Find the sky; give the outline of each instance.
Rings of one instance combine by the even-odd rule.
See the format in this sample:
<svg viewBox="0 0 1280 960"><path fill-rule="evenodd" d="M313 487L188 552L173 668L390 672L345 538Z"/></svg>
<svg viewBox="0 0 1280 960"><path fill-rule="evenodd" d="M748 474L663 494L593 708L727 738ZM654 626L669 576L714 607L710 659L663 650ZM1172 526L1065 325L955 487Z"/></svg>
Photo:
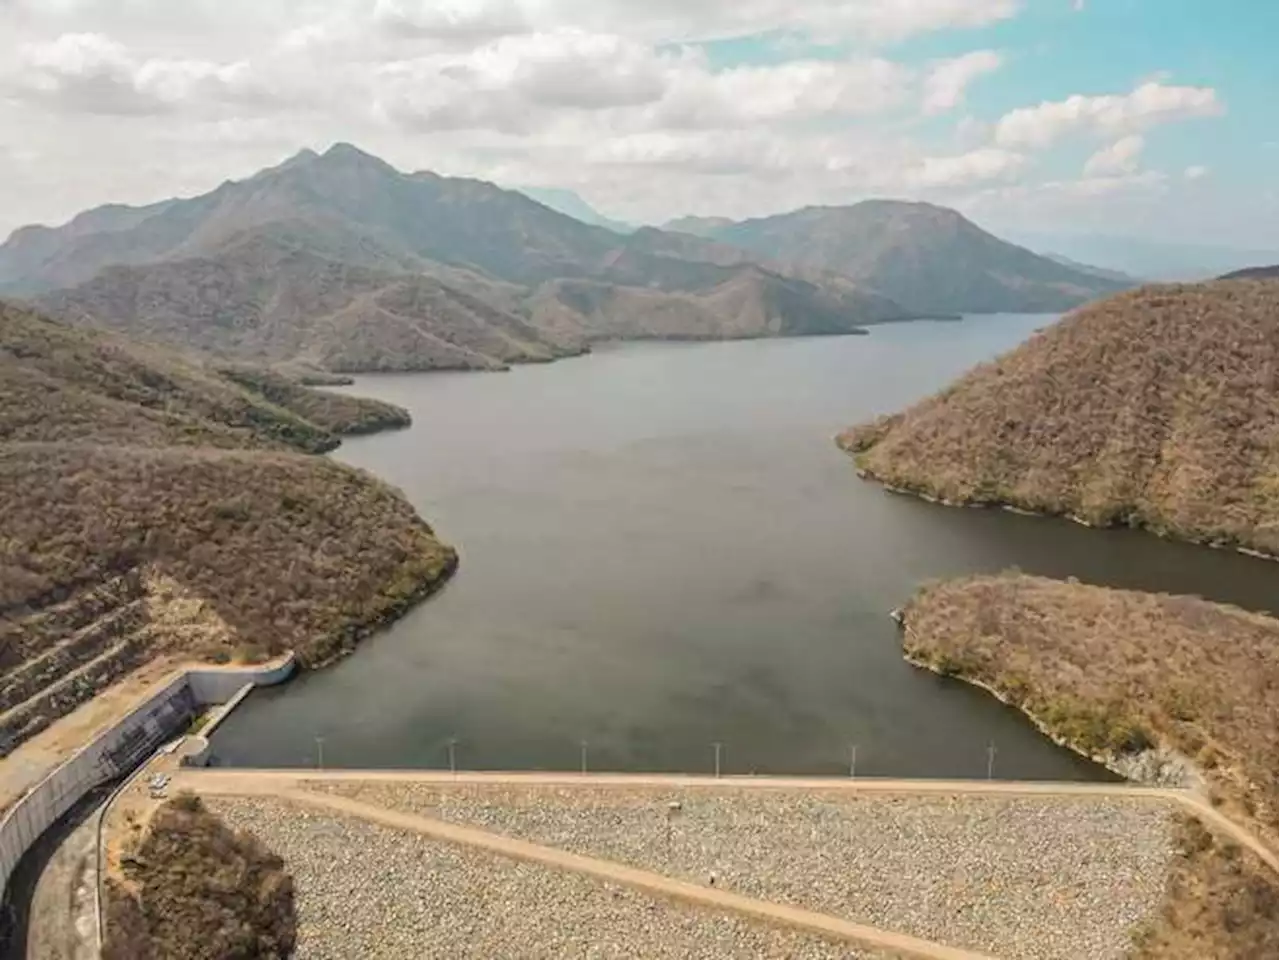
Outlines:
<svg viewBox="0 0 1280 960"><path fill-rule="evenodd" d="M710 0L0 0L0 235L27 222L58 223L97 204L198 194L308 148L348 141L404 169L480 177L504 184L570 188L609 217L656 224L681 215L762 216L812 204L846 204L870 197L921 199L956 207L989 228L1103 232L1158 240L1275 248L1277 237L1277 3L1261 0Z"/></svg>

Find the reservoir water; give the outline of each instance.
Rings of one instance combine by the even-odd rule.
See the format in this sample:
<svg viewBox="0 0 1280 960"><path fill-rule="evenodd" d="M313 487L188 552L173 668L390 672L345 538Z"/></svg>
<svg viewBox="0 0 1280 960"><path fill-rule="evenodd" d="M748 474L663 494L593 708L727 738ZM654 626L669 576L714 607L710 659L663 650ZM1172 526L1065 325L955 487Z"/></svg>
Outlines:
<svg viewBox="0 0 1280 960"><path fill-rule="evenodd" d="M984 776L992 759L996 777L1096 779L1106 774L1040 737L1020 716L979 692L906 666L889 613L925 579L1010 568L1101 584L1193 594L1274 612L1276 564L1125 531L1093 531L1070 522L923 503L860 480L831 439L840 428L930 394L968 367L1015 345L1053 317L1005 315L877 327L867 336L703 344L641 344L601 347L594 355L502 373L362 376L352 391L409 407L415 424L406 431L348 440L335 455L399 486L462 558L458 575L443 591L335 666L249 698L215 736L215 754L226 764L270 766L325 765L445 767L476 769L579 769L585 751L591 769L711 771L718 742L724 772L842 774L855 752L858 775Z"/></svg>

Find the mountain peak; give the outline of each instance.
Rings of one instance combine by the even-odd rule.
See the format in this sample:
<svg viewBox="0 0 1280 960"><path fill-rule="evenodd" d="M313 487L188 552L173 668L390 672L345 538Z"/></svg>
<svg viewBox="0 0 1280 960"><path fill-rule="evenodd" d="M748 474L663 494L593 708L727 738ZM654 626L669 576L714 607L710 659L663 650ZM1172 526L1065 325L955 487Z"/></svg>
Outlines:
<svg viewBox="0 0 1280 960"><path fill-rule="evenodd" d="M319 155L316 151L310 148L303 148L283 162L280 166L285 167L294 165L307 163L318 159Z"/></svg>
<svg viewBox="0 0 1280 960"><path fill-rule="evenodd" d="M383 167L390 167L387 163L374 155L364 151L348 142L340 141L333 144L321 155L320 159L328 161L339 161L349 163L371 164Z"/></svg>
<svg viewBox="0 0 1280 960"><path fill-rule="evenodd" d="M551 209L584 223L605 228L619 234L628 234L636 228L630 224L603 215L593 207L582 197L572 190L556 187L516 186L511 189Z"/></svg>
<svg viewBox="0 0 1280 960"><path fill-rule="evenodd" d="M359 149L349 142L345 141L336 141L325 151L324 156L329 157L356 156L366 157L370 155Z"/></svg>
<svg viewBox="0 0 1280 960"><path fill-rule="evenodd" d="M255 176L283 171L314 169L323 170L376 170L384 172L398 172L390 164L376 156L363 150L348 142L339 141L334 143L322 152L309 148L302 149L274 167L268 167Z"/></svg>

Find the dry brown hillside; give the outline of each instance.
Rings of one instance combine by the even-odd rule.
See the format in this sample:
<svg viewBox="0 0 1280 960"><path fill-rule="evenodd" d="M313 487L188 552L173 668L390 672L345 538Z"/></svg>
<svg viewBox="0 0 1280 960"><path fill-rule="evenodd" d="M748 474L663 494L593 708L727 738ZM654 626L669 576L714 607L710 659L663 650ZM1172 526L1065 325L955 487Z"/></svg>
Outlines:
<svg viewBox="0 0 1280 960"><path fill-rule="evenodd" d="M977 367L938 394L901 413L846 431L838 440L866 474L893 487L958 503L1000 503L1052 514L1072 515L1096 525L1130 524L1182 539L1241 547L1275 556L1277 547L1277 282L1237 280L1146 287L1082 307L1000 358Z"/></svg>
<svg viewBox="0 0 1280 960"><path fill-rule="evenodd" d="M282 960L293 955L298 932L293 883L281 860L250 834L232 831L193 795L182 795L161 806L148 823L145 835L131 852L123 880L108 880L104 956L108 960Z"/></svg>
<svg viewBox="0 0 1280 960"><path fill-rule="evenodd" d="M839 301L825 298L803 281L790 280L747 266L709 289L694 289L674 294L641 286L622 286L590 280L556 280L545 284L525 303L532 323L561 337L586 340L631 339L716 340L787 336L867 333L850 319L857 314Z"/></svg>
<svg viewBox="0 0 1280 960"><path fill-rule="evenodd" d="M253 234L203 256L181 258L154 264L109 267L86 282L42 296L37 302L42 310L75 325L111 329L133 337L185 349L198 349L223 358L269 362L302 361L338 371L461 369L496 370L515 362L547 360L580 352L581 343L557 343L497 303L501 294L481 297L424 274L398 274L332 260L274 236Z"/></svg>
<svg viewBox="0 0 1280 960"><path fill-rule="evenodd" d="M399 492L366 473L311 454L336 445L335 431L359 431L408 421L400 408L312 391L276 374L240 368L233 380L167 351L139 346L107 334L73 330L16 308L0 306L0 544L0 757L130 672L157 658L258 658L292 648L310 666L340 655L376 626L396 616L445 580L457 560Z"/></svg>
<svg viewBox="0 0 1280 960"><path fill-rule="evenodd" d="M1277 808L1277 620L1195 598L1125 591L1008 573L925 585L904 609L906 655L940 672L985 684L1081 751L1104 758L1132 775L1148 776L1161 768L1140 753L1153 745L1191 760L1221 810L1275 848ZM1175 834L1180 852L1171 872L1164 912L1140 940L1136 956L1197 960L1209 957L1253 958L1276 954L1276 876L1256 856L1207 834L1198 823L1183 822Z"/></svg>
<svg viewBox="0 0 1280 960"><path fill-rule="evenodd" d="M309 389L281 374L246 366L215 370L182 355L98 331L77 331L26 309L0 302L0 441L77 441L139 445L196 444L224 447L269 447L320 452L338 445L338 434L357 433L408 425L410 416L404 409L378 401Z"/></svg>
<svg viewBox="0 0 1280 960"><path fill-rule="evenodd" d="M1231 271L1222 275L1218 279L1226 280L1241 279L1275 279L1280 277L1280 265L1248 267Z"/></svg>
<svg viewBox="0 0 1280 960"><path fill-rule="evenodd" d="M266 368L244 365L228 365L216 368L217 374L250 392L304 419L338 435L358 435L407 426L412 422L407 410L389 403L327 391L312 389L293 377Z"/></svg>

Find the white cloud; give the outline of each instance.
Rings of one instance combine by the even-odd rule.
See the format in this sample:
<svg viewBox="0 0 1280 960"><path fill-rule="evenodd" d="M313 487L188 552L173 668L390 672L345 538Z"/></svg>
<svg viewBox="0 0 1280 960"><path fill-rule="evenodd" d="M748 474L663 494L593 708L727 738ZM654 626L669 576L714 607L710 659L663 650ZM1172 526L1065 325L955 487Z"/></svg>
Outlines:
<svg viewBox="0 0 1280 960"><path fill-rule="evenodd" d="M1036 106L1017 109L1005 114L996 126L996 141L1002 146L1043 148L1068 135L1082 133L1118 136L1137 131L1158 123L1220 114L1223 110L1213 88L1168 85L1153 81L1141 85L1128 94L1092 96L1075 95L1061 101L1046 101Z"/></svg>
<svg viewBox="0 0 1280 960"><path fill-rule="evenodd" d="M1144 138L1136 134L1130 134L1097 151L1086 160L1083 170L1086 177L1115 174L1130 174L1136 172L1139 159L1144 147Z"/></svg>
<svg viewBox="0 0 1280 960"><path fill-rule="evenodd" d="M794 0L558 0L529 0L526 6L534 23L575 22L601 29L617 30L661 42L685 42L769 32L799 33L821 40L887 41L944 28L981 26L1014 16L1019 6L1018 0L841 0L837 2L798 2Z"/></svg>
<svg viewBox="0 0 1280 960"><path fill-rule="evenodd" d="M863 45L884 43L935 30L982 26L1015 16L1020 0L848 0L811 2L784 0L508 0L330 0L319 19L294 23L289 42L358 47L375 38L390 40L410 38L437 44L485 41L506 35L554 30L569 24L589 32L616 33L651 44L683 44L761 34L826 42L851 42ZM284 5L296 9L308 6L297 2Z"/></svg>
<svg viewBox="0 0 1280 960"><path fill-rule="evenodd" d="M562 129L574 122L563 110L609 112L605 134L623 134L658 129L709 129L760 123L793 125L823 117L850 117L880 113L904 101L912 79L910 70L880 58L829 61L802 60L713 71L697 50L666 52L612 35L566 30L502 38L461 54L439 54L383 65L371 80L372 98L381 117L412 129L491 129L510 133Z"/></svg>
<svg viewBox="0 0 1280 960"><path fill-rule="evenodd" d="M978 215L994 213L1011 220L1022 218L1033 220L1036 216L1056 218L1064 214L1107 209L1107 205L1164 196L1169 190L1169 176L1157 171L1145 171L1137 173L1102 176L1089 176L1068 180L1058 180L983 188L957 200L958 207Z"/></svg>
<svg viewBox="0 0 1280 960"><path fill-rule="evenodd" d="M749 66L711 72L695 58L674 74L668 90L652 119L665 126L730 126L740 123L786 123L826 116L859 116L879 113L904 101L911 75L909 70L883 59L857 59L845 61L801 60L766 66Z"/></svg>
<svg viewBox="0 0 1280 960"><path fill-rule="evenodd" d="M389 63L377 69L371 80L375 107L384 117L412 128L488 128L512 132L523 131L544 119L540 112L553 109L598 110L632 107L656 102L667 91L681 58L657 53L654 48L611 35L568 29L551 32L504 37L460 55L446 54Z"/></svg>
<svg viewBox="0 0 1280 960"><path fill-rule="evenodd" d="M516 0L374 0L369 19L379 28L393 35L415 38L444 38L464 40L485 40L526 31L531 25L521 3Z"/></svg>
<svg viewBox="0 0 1280 960"><path fill-rule="evenodd" d="M955 156L941 157L926 157L915 166L907 170L904 180L909 185L919 188L957 187L1007 178L1021 169L1026 159L1020 154L998 148L983 148Z"/></svg>
<svg viewBox="0 0 1280 960"><path fill-rule="evenodd" d="M248 64L244 61L222 64L190 59L135 58L123 45L101 34L65 34L48 43L23 45L19 50L13 67L0 76L0 83L15 96L27 96L60 110L119 115L165 112L184 102L201 101L270 99L267 90L255 82Z"/></svg>
<svg viewBox="0 0 1280 960"><path fill-rule="evenodd" d="M1183 175L1186 180L1198 180L1207 176L1209 172L1207 167L1200 165L1191 165L1184 168Z"/></svg>
<svg viewBox="0 0 1280 960"><path fill-rule="evenodd" d="M349 140L404 169L576 188L617 216L652 221L687 212L750 216L810 203L845 203L876 195L919 197L949 204L967 191L1006 195L1011 203L1102 203L1156 187L1115 178L1143 176L1126 162L1070 182L1026 187L1040 148L1073 135L1089 136L1092 150L1142 132L1148 123L1220 110L1214 91L1176 86L1164 75L1148 75L1133 92L1046 104L999 119L964 105L973 83L999 66L1000 53L978 49L944 62L910 62L893 42L932 31L955 30L946 45L965 42L962 30L1015 16L1020 0L267 0L0 0L0 232L21 222L56 220L103 201L143 202L210 189L227 177L243 177L300 149ZM705 47L704 39L753 36L743 61L724 63L726 48ZM1186 183L1195 175L1179 171L1170 181L1198 196Z"/></svg>
<svg viewBox="0 0 1280 960"><path fill-rule="evenodd" d="M996 70L1001 64L1000 54L990 50L977 50L956 58L936 63L925 77L922 106L925 113L931 114L947 111L959 105L963 100L966 89L971 82L982 75Z"/></svg>
<svg viewBox="0 0 1280 960"><path fill-rule="evenodd" d="M1124 192L1163 192L1167 189L1168 176L1158 171L1144 171L1139 173L1120 174L1108 176L1086 177L1073 181L1050 182L1041 186L1044 191L1058 194L1068 197L1099 197Z"/></svg>

